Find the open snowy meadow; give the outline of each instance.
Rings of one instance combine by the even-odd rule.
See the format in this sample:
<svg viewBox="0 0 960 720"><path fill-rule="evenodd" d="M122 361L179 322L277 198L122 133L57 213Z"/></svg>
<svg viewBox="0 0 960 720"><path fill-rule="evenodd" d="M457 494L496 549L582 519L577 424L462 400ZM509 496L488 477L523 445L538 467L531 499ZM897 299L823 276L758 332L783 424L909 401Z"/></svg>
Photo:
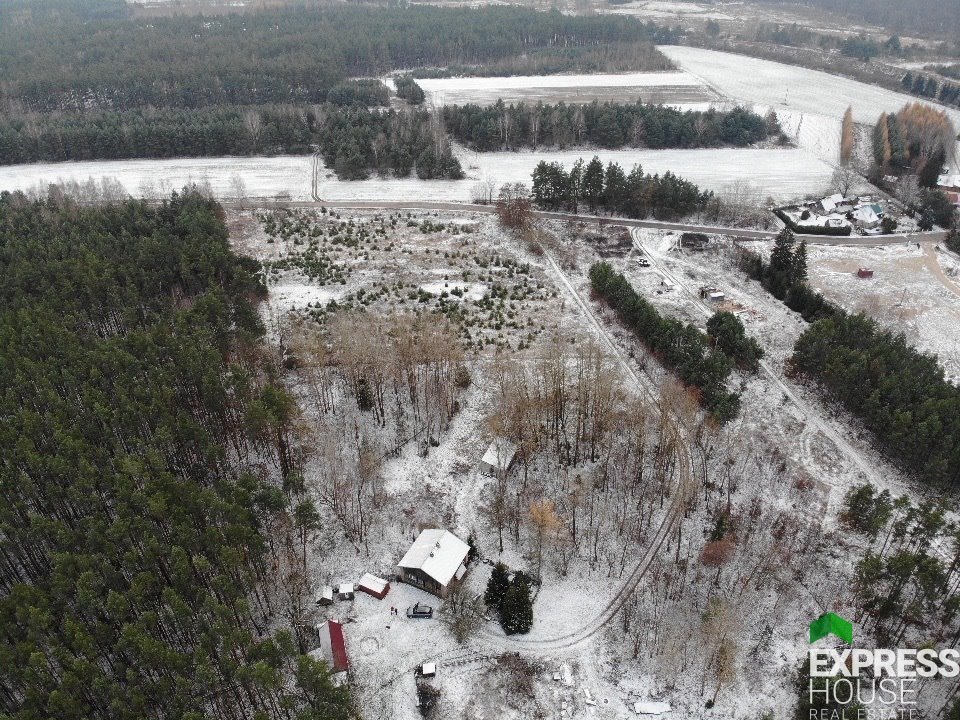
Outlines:
<svg viewBox="0 0 960 720"><path fill-rule="evenodd" d="M721 95L740 102L762 104L783 113L826 116L839 122L848 106L852 108L854 120L859 123L874 124L883 112L894 113L908 103L918 101L916 97L819 71L735 54L682 46L659 46L660 50L680 68L698 78ZM960 111L935 104L938 108L945 109L955 126L960 127Z"/></svg>

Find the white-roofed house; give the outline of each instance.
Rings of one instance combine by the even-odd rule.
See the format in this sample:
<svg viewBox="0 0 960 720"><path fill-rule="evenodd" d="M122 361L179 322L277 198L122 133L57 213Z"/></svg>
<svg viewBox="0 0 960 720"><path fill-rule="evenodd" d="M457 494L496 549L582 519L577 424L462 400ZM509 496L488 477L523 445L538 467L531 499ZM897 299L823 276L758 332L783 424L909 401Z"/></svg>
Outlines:
<svg viewBox="0 0 960 720"><path fill-rule="evenodd" d="M853 211L853 217L859 226L867 228L875 227L880 224L880 219L872 207L868 205L867 206L863 206Z"/></svg>
<svg viewBox="0 0 960 720"><path fill-rule="evenodd" d="M422 531L413 544L398 564L399 578L403 581L445 599L451 586L464 577L470 548L467 544L448 531L441 529L427 529Z"/></svg>

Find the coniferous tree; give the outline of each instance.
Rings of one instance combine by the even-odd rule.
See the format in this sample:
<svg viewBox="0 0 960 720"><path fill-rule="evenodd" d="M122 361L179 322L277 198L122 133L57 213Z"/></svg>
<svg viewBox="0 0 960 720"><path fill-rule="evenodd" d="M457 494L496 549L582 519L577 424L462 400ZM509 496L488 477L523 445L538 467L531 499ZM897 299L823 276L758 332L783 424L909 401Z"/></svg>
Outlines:
<svg viewBox="0 0 960 720"><path fill-rule="evenodd" d="M533 602L531 594L531 582L524 572L518 571L514 575L504 596L500 611L500 622L507 635L528 633L533 623Z"/></svg>
<svg viewBox="0 0 960 720"><path fill-rule="evenodd" d="M499 612L503 605L504 598L510 586L509 572L506 566L502 563L498 562L494 566L487 584L484 596L484 602L490 608Z"/></svg>

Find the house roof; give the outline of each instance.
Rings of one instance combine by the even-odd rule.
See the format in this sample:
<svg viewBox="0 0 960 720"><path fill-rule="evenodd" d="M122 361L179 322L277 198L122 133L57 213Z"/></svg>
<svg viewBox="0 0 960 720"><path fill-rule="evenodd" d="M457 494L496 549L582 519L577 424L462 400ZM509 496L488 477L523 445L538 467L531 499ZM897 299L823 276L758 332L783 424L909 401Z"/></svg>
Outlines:
<svg viewBox="0 0 960 720"><path fill-rule="evenodd" d="M315 653L325 660L333 672L343 672L349 670L349 661L347 657L342 624L333 620L328 620L325 624L319 625L320 653Z"/></svg>
<svg viewBox="0 0 960 720"><path fill-rule="evenodd" d="M500 469L505 470L509 467L517 450L517 446L505 440L502 439L493 441L482 458L481 463L493 467Z"/></svg>
<svg viewBox="0 0 960 720"><path fill-rule="evenodd" d="M416 540L398 564L400 568L419 569L444 587L449 583L464 562L469 552L469 546L447 530L439 529L428 529L422 531Z"/></svg>

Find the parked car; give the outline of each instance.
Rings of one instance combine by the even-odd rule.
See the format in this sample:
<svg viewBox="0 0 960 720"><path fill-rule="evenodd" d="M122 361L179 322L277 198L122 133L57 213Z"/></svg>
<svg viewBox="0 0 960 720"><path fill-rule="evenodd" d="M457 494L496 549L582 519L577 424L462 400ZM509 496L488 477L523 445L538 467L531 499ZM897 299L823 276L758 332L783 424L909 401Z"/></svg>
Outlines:
<svg viewBox="0 0 960 720"><path fill-rule="evenodd" d="M425 619L430 619L433 615L433 607L418 603L407 609L406 613L408 618Z"/></svg>
<svg viewBox="0 0 960 720"><path fill-rule="evenodd" d="M651 265L650 261L645 258L638 258L637 261L638 265L642 267L650 267Z"/></svg>

